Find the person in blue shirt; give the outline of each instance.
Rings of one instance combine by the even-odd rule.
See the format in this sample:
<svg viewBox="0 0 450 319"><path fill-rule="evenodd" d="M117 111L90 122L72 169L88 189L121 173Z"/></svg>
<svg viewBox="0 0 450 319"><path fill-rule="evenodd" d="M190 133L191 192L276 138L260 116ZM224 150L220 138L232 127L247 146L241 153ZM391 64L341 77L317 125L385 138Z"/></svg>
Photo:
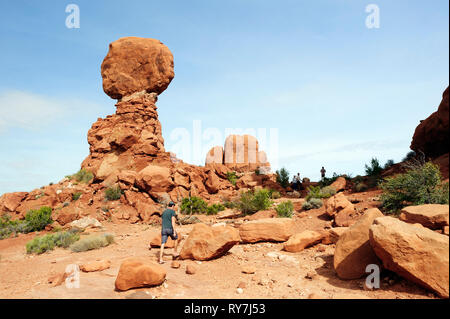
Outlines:
<svg viewBox="0 0 450 319"><path fill-rule="evenodd" d="M164 263L163 258L163 253L165 244L169 237L175 241L174 252L174 257L178 256L177 250L178 242L178 235L174 227L176 219L175 203L171 201L168 205L168 208L162 214L162 219L161 242L161 246L160 250L159 263L162 264Z"/></svg>

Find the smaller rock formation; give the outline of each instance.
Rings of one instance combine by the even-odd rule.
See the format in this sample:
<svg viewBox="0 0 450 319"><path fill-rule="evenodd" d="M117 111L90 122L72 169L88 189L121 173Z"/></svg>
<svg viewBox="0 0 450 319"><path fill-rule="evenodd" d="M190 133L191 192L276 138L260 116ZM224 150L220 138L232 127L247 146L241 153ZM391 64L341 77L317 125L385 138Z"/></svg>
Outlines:
<svg viewBox="0 0 450 319"><path fill-rule="evenodd" d="M231 135L226 138L224 147L218 146L213 147L206 155L205 165L207 166L213 164L222 164L226 166L230 169L239 172L243 172L254 171L259 168L261 174L266 174L270 173L270 163L268 162L266 153L262 151L259 151L259 144L256 138L250 135Z"/></svg>
<svg viewBox="0 0 450 319"><path fill-rule="evenodd" d="M435 230L438 229L442 229L446 226L449 226L449 205L429 204L424 205L412 206L405 207L401 211L400 218L401 220L412 224L419 223L425 227Z"/></svg>
<svg viewBox="0 0 450 319"><path fill-rule="evenodd" d="M308 247L320 242L325 238L326 234L322 232L320 232L309 230L307 230L300 233L294 235L290 237L288 241L284 243L283 250L290 252L299 252L303 250Z"/></svg>

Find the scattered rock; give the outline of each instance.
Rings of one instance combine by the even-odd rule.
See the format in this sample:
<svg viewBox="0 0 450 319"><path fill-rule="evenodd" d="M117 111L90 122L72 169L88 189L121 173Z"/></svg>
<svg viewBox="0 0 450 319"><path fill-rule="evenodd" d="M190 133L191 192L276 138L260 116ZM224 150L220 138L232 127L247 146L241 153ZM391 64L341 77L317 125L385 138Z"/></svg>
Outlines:
<svg viewBox="0 0 450 319"><path fill-rule="evenodd" d="M171 266L172 268L177 269L181 267L181 266L180 262L174 260L173 262L172 260Z"/></svg>
<svg viewBox="0 0 450 319"><path fill-rule="evenodd" d="M242 294L243 293L243 289L241 288L237 288L236 291L238 294Z"/></svg>
<svg viewBox="0 0 450 319"><path fill-rule="evenodd" d="M449 298L449 237L435 232L426 228L419 228L392 217L383 217L376 219L370 229L370 242L376 254L382 261L385 268L392 271L405 278L435 292L440 296L444 298Z"/></svg>
<svg viewBox="0 0 450 319"><path fill-rule="evenodd" d="M249 266L244 266L242 269L242 273L247 274L254 274L256 270L255 267Z"/></svg>
<svg viewBox="0 0 450 319"><path fill-rule="evenodd" d="M186 266L186 274L190 274L191 275L195 274L197 269L196 268L194 265L190 265L190 264Z"/></svg>
<svg viewBox="0 0 450 319"><path fill-rule="evenodd" d="M89 217L85 217L78 220L72 221L70 224L71 227L75 227L81 229L85 229L89 227L94 228L101 228L102 226L100 222L97 219Z"/></svg>
<svg viewBox="0 0 450 319"><path fill-rule="evenodd" d="M124 260L120 267L118 275L115 282L115 288L120 291L128 290L132 288L136 288L161 285L164 281L166 276L166 272L164 268L157 264L149 261L143 258L134 257Z"/></svg>
<svg viewBox="0 0 450 319"><path fill-rule="evenodd" d="M84 272L92 272L101 271L110 268L111 264L111 261L107 260L101 260L99 261L95 261L80 265L80 270Z"/></svg>
<svg viewBox="0 0 450 319"><path fill-rule="evenodd" d="M288 241L284 243L283 250L290 252L299 252L308 247L320 242L325 236L324 233L308 230L299 233L294 235L290 237Z"/></svg>
<svg viewBox="0 0 450 319"><path fill-rule="evenodd" d="M366 272L366 266L370 264L381 264L374 252L369 242L369 229L376 217L382 217L383 215L378 209L374 208L366 211L360 219L346 231L342 234L337 242L334 257L334 267L338 276L342 279L356 279L362 277Z"/></svg>
<svg viewBox="0 0 450 319"><path fill-rule="evenodd" d="M152 231L149 237L150 237L150 241L149 246L153 248L159 248L161 245L161 239L162 241L161 235L161 231L159 230L154 230L156 231ZM165 248L174 248L175 244L175 240L173 240L169 237L166 243L165 244ZM182 235L180 232L178 235L178 242L180 242L182 237Z"/></svg>
<svg viewBox="0 0 450 319"><path fill-rule="evenodd" d="M429 228L434 230L441 229L446 226L449 226L449 205L429 204L424 205L412 206L405 207L401 210L400 219L405 222L413 224L419 223L425 227Z"/></svg>
<svg viewBox="0 0 450 319"><path fill-rule="evenodd" d="M334 227L336 228L331 228L329 232L329 237L332 243L337 243L337 242L340 237L348 228L349 227Z"/></svg>
<svg viewBox="0 0 450 319"><path fill-rule="evenodd" d="M311 280L315 278L316 278L317 274L316 272L312 271L311 271L309 272L305 275L306 280L307 279L311 279Z"/></svg>
<svg viewBox="0 0 450 319"><path fill-rule="evenodd" d="M242 289L246 288L246 283L241 281L238 285L237 288L241 288Z"/></svg>
<svg viewBox="0 0 450 319"><path fill-rule="evenodd" d="M228 251L236 244L240 242L239 232L236 228L228 226L215 227L211 227L204 224L196 224L190 233L184 244L180 253L180 258L183 259L208 260L219 257L226 253Z"/></svg>
<svg viewBox="0 0 450 319"><path fill-rule="evenodd" d="M340 176L329 186L333 188L337 191L335 192L339 192L345 189L346 185L346 179L344 177Z"/></svg>
<svg viewBox="0 0 450 319"><path fill-rule="evenodd" d="M263 241L271 241L282 242L288 240L292 236L294 231L293 229L294 225L292 220L289 218L270 218L266 219L262 219L253 221L246 222L241 225L239 229L239 233L241 238L244 243L253 243Z"/></svg>

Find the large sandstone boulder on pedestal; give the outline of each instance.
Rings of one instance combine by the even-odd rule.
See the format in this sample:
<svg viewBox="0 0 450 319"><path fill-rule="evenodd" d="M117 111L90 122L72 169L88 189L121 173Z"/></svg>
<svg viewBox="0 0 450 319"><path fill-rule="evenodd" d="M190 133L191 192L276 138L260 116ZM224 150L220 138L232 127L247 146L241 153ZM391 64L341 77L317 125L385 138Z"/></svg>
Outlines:
<svg viewBox="0 0 450 319"><path fill-rule="evenodd" d="M429 229L406 223L392 217L383 217L376 219L370 229L370 243L377 256L382 260L384 267L417 284L434 291L440 296L444 298L449 298L449 237L445 235L439 234Z"/></svg>
<svg viewBox="0 0 450 319"><path fill-rule="evenodd" d="M429 204L424 205L412 206L405 207L401 210L400 219L405 222L413 224L418 223L422 224L425 227L432 229L441 229L446 226L449 226L449 205Z"/></svg>
<svg viewBox="0 0 450 319"><path fill-rule="evenodd" d="M267 241L282 242L286 241L293 235L294 231L294 224L291 218L268 218L266 219L262 219L251 221L246 222L241 225L239 229L239 233L241 238L244 243L253 243L263 241Z"/></svg>
<svg viewBox="0 0 450 319"><path fill-rule="evenodd" d="M193 229L189 234L188 237L184 243L179 257L183 259L208 260L222 256L234 246L240 242L239 231L235 228L228 226L211 227L204 224L196 224Z"/></svg>
<svg viewBox="0 0 450 319"><path fill-rule="evenodd" d="M145 91L160 94L167 88L174 76L174 69L173 56L169 49L158 40L154 39L133 37L125 37L111 43L109 47L109 51L102 64L101 68L101 72L103 79L103 88L106 94L115 99L119 99L137 92Z"/></svg>
<svg viewBox="0 0 450 319"><path fill-rule="evenodd" d="M136 288L161 285L164 281L166 276L166 270L158 264L151 262L144 258L133 257L126 260L121 264L118 275L115 282L115 286L116 290L123 291L128 290L132 288Z"/></svg>
<svg viewBox="0 0 450 319"><path fill-rule="evenodd" d="M362 217L354 224L341 234L337 242L334 257L334 267L338 276L342 279L356 279L362 277L365 273L367 265L372 264L380 264L378 259L369 243L369 229L375 219L384 216L378 209L374 208L366 211Z"/></svg>

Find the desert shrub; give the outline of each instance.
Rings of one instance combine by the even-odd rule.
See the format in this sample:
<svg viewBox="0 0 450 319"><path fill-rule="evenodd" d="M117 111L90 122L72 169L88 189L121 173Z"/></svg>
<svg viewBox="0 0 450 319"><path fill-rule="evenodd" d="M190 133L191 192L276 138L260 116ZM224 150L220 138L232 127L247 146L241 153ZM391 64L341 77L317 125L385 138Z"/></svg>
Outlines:
<svg viewBox="0 0 450 319"><path fill-rule="evenodd" d="M30 241L26 245L26 249L28 254L34 253L37 254L41 254L47 251L52 250L56 247L60 247L67 248L72 244L79 240L80 237L77 230L71 230L69 231L64 231L37 237Z"/></svg>
<svg viewBox="0 0 450 319"><path fill-rule="evenodd" d="M393 166L395 163L393 159L388 159L390 160L387 160L383 168L383 169L387 169Z"/></svg>
<svg viewBox="0 0 450 319"><path fill-rule="evenodd" d="M266 189L262 189L254 192L253 191L249 191L241 193L238 209L239 208L243 214L251 214L261 210L265 210L269 208L273 203L270 197L270 191Z"/></svg>
<svg viewBox="0 0 450 319"><path fill-rule="evenodd" d="M206 213L207 211L208 206L207 204L202 198L193 196L194 197L183 198L182 200L180 209L183 214L190 214L194 213L197 214L202 213Z"/></svg>
<svg viewBox="0 0 450 319"><path fill-rule="evenodd" d="M293 213L294 207L292 202L290 201L284 201L276 206L275 209L277 211L278 217L287 217L291 218Z"/></svg>
<svg viewBox="0 0 450 319"><path fill-rule="evenodd" d="M367 190L368 188L368 187L365 183L361 182L360 182L354 185L354 191L357 192L363 192Z"/></svg>
<svg viewBox="0 0 450 319"><path fill-rule="evenodd" d="M72 194L72 200L75 201L79 199L83 193L81 192L76 192Z"/></svg>
<svg viewBox="0 0 450 319"><path fill-rule="evenodd" d="M256 169L255 169L254 173L257 175L261 175L261 172L259 168L258 168Z"/></svg>
<svg viewBox="0 0 450 319"><path fill-rule="evenodd" d="M112 187L108 187L105 191L105 195L106 199L110 201L119 200L122 195L122 191L119 186L110 186Z"/></svg>
<svg viewBox="0 0 450 319"><path fill-rule="evenodd" d="M89 183L94 177L93 173L89 171L84 169L80 169L78 172L72 175L66 176L66 177L70 179L74 179L78 182L87 183Z"/></svg>
<svg viewBox="0 0 450 319"><path fill-rule="evenodd" d="M302 205L302 208L305 210L316 209L322 207L323 203L321 199L319 198L312 198L308 200Z"/></svg>
<svg viewBox="0 0 450 319"><path fill-rule="evenodd" d="M229 182L233 185L235 186L238 178L236 172L227 172L226 177Z"/></svg>
<svg viewBox="0 0 450 319"><path fill-rule="evenodd" d="M232 209L236 208L240 205L239 204L237 201L233 201L227 200L222 203L222 204L225 208Z"/></svg>
<svg viewBox="0 0 450 319"><path fill-rule="evenodd" d="M186 216L179 218L179 220L178 221L180 225L186 225L190 224L201 223L201 220L199 219L195 216Z"/></svg>
<svg viewBox="0 0 450 319"><path fill-rule="evenodd" d="M413 166L403 174L388 178L379 185L383 192L380 198L384 209L387 213L397 214L400 209L408 205L435 204L449 204L449 183L441 184L441 174L438 166L428 161L427 163Z"/></svg>
<svg viewBox="0 0 450 319"><path fill-rule="evenodd" d="M45 206L44 206L37 210L31 210L26 214L24 223L25 222L27 225L27 231L26 232L38 231L44 229L47 225L52 223L53 221L51 217L52 212L52 208Z"/></svg>
<svg viewBox="0 0 450 319"><path fill-rule="evenodd" d="M207 215L214 215L221 211L223 211L225 208L225 206L221 204L211 204L211 205L207 207Z"/></svg>
<svg viewBox="0 0 450 319"><path fill-rule="evenodd" d="M308 193L306 197L307 201L313 198L321 199L324 198L328 198L336 194L336 190L334 188L327 186L323 188L320 188L320 186L312 186L308 187Z"/></svg>
<svg viewBox="0 0 450 319"><path fill-rule="evenodd" d="M81 239L78 241L72 244L69 248L74 252L82 252L90 250L97 249L108 246L109 245L114 242L114 236L111 234L106 233L101 235L91 236Z"/></svg>
<svg viewBox="0 0 450 319"><path fill-rule="evenodd" d="M284 168L280 168L282 169L276 171L276 179L277 183L281 185L283 188L287 188L290 185L289 180L289 171Z"/></svg>

